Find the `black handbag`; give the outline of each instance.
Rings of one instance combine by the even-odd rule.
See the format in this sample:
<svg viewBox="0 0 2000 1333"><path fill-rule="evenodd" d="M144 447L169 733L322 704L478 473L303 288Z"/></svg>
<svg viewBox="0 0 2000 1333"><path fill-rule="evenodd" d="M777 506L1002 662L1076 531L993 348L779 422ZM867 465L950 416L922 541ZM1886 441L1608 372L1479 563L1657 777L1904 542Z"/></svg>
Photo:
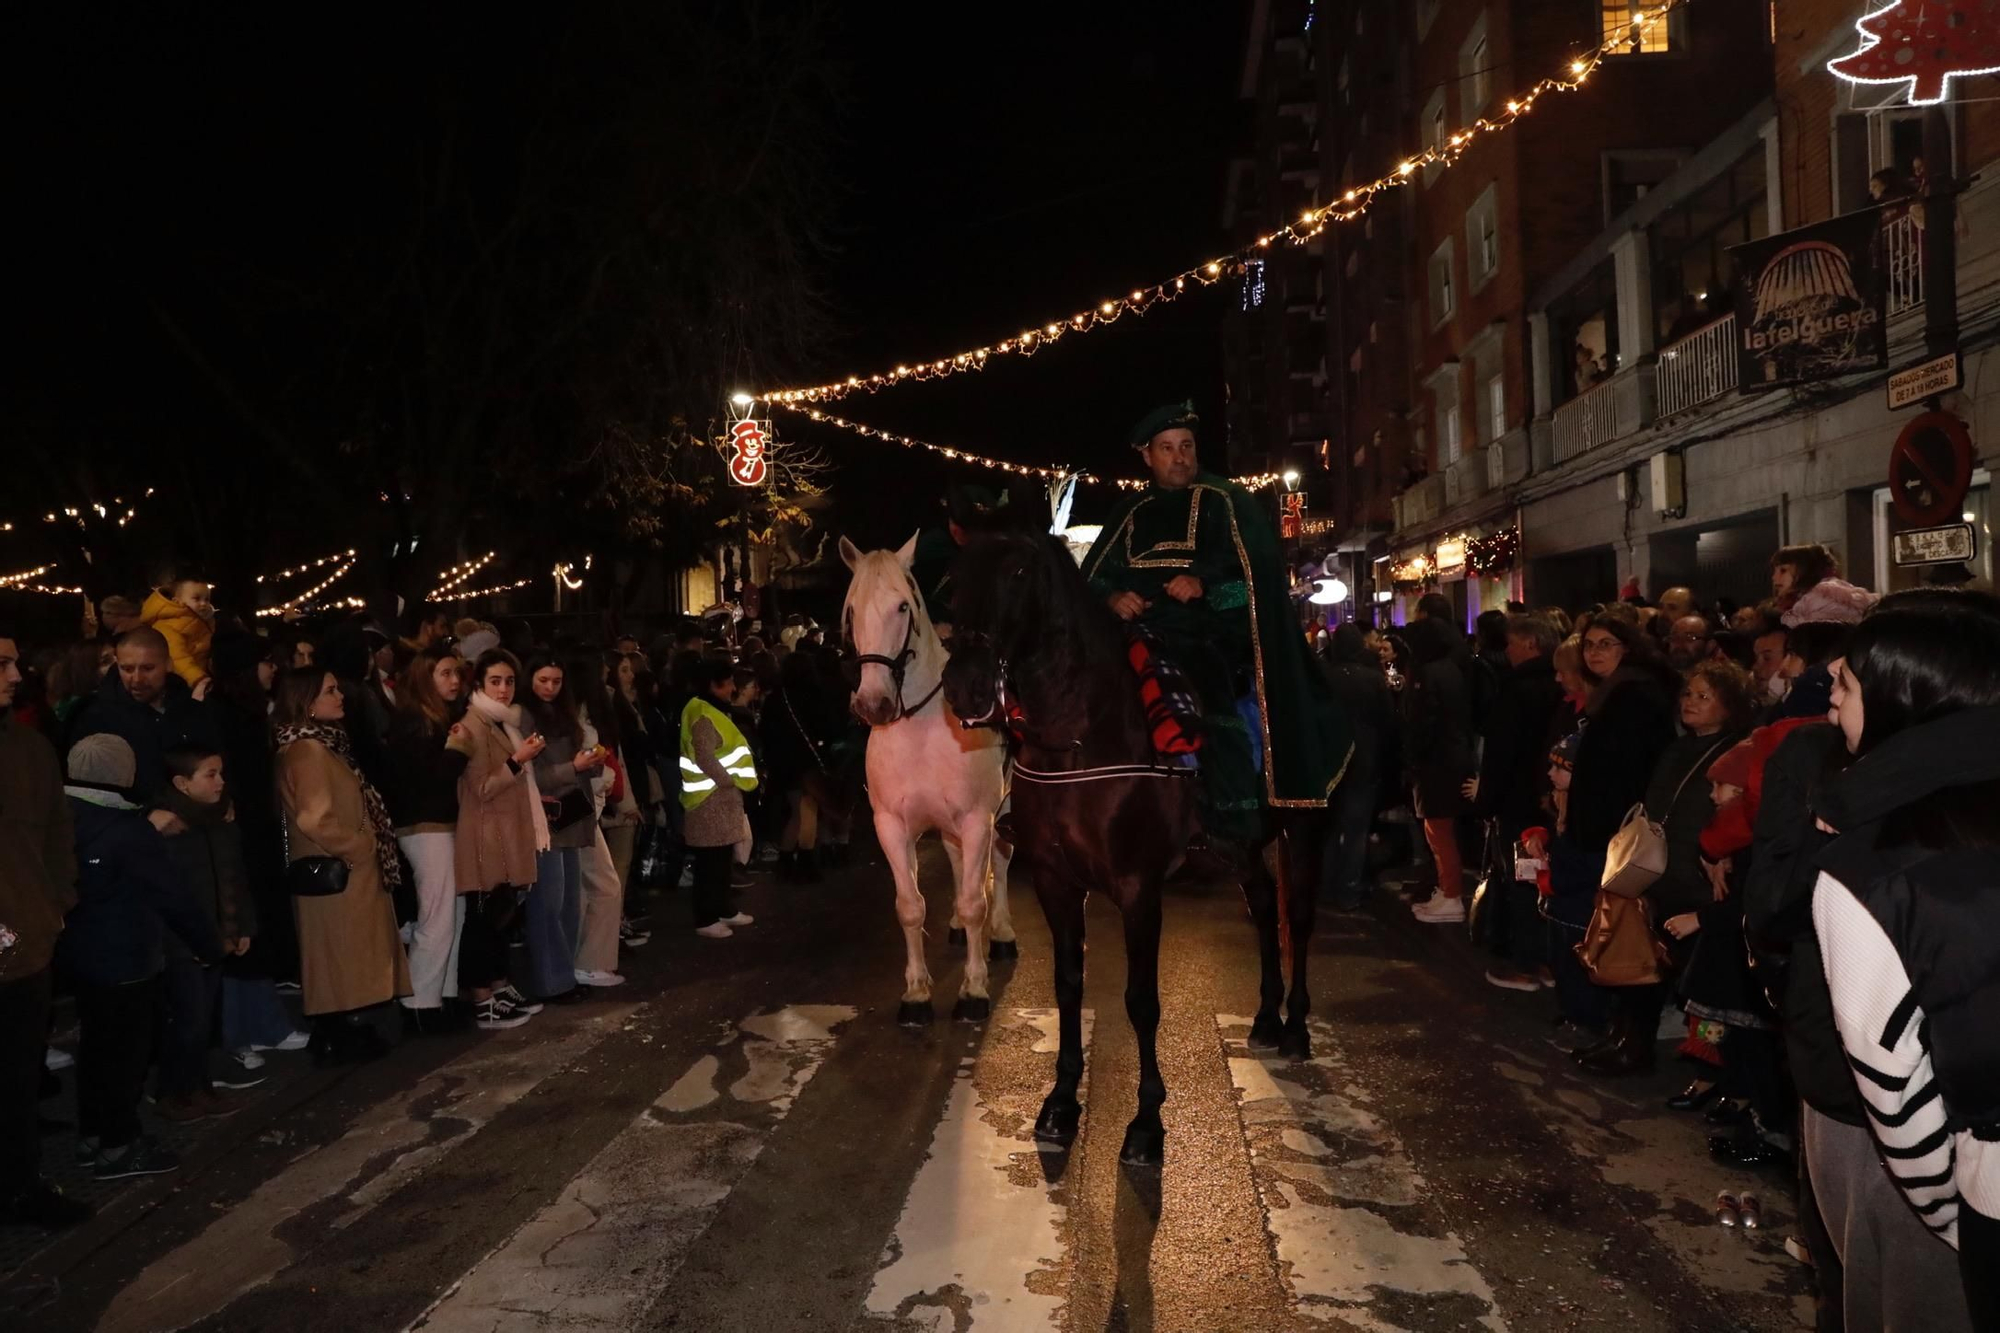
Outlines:
<svg viewBox="0 0 2000 1333"><path fill-rule="evenodd" d="M585 790L577 789L563 794L560 799L542 798L545 814L551 833L564 831L595 814L595 803Z"/></svg>
<svg viewBox="0 0 2000 1333"><path fill-rule="evenodd" d="M304 857L297 860L289 860L289 823L281 814L280 821L287 861L284 877L285 888L292 896L309 897L333 896L345 892L351 868L341 858L323 855Z"/></svg>

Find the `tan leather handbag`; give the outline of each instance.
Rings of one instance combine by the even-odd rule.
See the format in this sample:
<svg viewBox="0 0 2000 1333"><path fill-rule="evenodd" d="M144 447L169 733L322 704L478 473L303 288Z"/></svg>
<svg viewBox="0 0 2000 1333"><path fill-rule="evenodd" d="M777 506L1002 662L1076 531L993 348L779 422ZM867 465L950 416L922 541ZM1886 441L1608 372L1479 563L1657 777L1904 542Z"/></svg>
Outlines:
<svg viewBox="0 0 2000 1333"><path fill-rule="evenodd" d="M1600 889L1584 938L1573 949L1594 983L1603 986L1638 986L1660 981L1666 950L1652 930L1650 905L1641 899L1620 896Z"/></svg>
<svg viewBox="0 0 2000 1333"><path fill-rule="evenodd" d="M1623 898L1637 898L1664 874L1668 861L1665 818L1657 823L1647 818L1644 802L1634 803L1608 847L1600 888ZM1710 748L1684 776L1666 807L1669 817L1686 785L1696 773L1705 772L1715 754L1735 739L1726 737Z"/></svg>

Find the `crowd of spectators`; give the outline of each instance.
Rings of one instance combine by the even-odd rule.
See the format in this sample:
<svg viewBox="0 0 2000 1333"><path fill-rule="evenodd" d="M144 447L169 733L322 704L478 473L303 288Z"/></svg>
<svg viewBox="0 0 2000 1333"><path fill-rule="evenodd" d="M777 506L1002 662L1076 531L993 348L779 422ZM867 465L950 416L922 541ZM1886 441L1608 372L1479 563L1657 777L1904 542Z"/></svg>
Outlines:
<svg viewBox="0 0 2000 1333"><path fill-rule="evenodd" d="M61 1127L58 1071L73 1068L76 1163L101 1181L173 1172L178 1157L149 1127L230 1115L276 1051L328 1065L373 1060L404 1037L519 1028L548 1005L578 1003L622 985L620 953L650 940L642 890L692 888L690 930L719 941L754 923L732 898L760 865L791 883L812 883L844 847L860 778L839 653L808 620L794 616L769 636L731 613L684 621L646 646L630 634L607 640L466 620L426 607L398 625L367 614L247 624L216 609L206 582L186 577L133 599L105 597L78 642L33 642L0 625L0 1221L62 1227L91 1211L41 1178L41 1132ZM49 1045L56 1002L69 996L75 1010L75 1055Z"/></svg>
<svg viewBox="0 0 2000 1333"><path fill-rule="evenodd" d="M2000 602L1985 592L1926 587L1881 598L1844 580L1827 548L1803 544L1771 556L1771 599L1751 606L1706 605L1686 587L1599 604L1573 620L1560 609L1487 611L1468 637L1445 596L1425 595L1411 623L1372 632L1341 625L1322 648L1332 682L1356 722L1357 754L1335 808L1320 897L1338 911L1369 898L1370 845L1405 827L1423 879L1411 909L1421 923L1465 923L1493 957L1485 978L1503 990L1550 995L1554 1040L1593 1078L1650 1072L1666 1042L1690 1072L1667 1106L1707 1120L1711 1156L1732 1168L1797 1172L1800 1257L1814 1268L1823 1328L2000 1328L2000 853Z"/></svg>

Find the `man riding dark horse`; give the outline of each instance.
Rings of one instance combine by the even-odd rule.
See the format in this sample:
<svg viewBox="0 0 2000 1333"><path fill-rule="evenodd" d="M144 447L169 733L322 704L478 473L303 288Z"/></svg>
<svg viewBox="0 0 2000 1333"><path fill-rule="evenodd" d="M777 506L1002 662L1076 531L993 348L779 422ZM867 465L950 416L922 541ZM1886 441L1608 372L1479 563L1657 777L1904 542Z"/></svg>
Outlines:
<svg viewBox="0 0 2000 1333"><path fill-rule="evenodd" d="M1257 499L1242 486L1199 469L1192 403L1159 407L1134 426L1130 440L1152 473L1149 487L1117 504L1081 567L1091 586L1121 619L1137 622L1160 641L1162 652L1191 678L1202 699L1202 816L1211 842L1249 848L1258 840L1261 807L1323 807L1345 768L1351 748L1347 726L1323 674L1316 670L1292 618L1278 537Z"/></svg>
<svg viewBox="0 0 2000 1333"><path fill-rule="evenodd" d="M954 482L948 489L945 500L946 516L944 523L927 526L919 532L911 570L933 624L943 638L950 639L951 617L950 567L972 533L982 530L1004 513L1008 497L985 486Z"/></svg>

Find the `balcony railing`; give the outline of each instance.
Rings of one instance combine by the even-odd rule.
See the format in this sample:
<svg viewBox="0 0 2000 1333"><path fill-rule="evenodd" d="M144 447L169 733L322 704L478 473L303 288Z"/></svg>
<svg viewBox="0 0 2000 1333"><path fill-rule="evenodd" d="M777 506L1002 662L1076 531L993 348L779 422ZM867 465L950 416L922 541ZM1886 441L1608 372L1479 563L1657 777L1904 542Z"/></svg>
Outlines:
<svg viewBox="0 0 2000 1333"><path fill-rule="evenodd" d="M1886 267L1886 311L1892 318L1923 303L1923 229L1914 213L1907 211L1899 216L1885 220L1882 230Z"/></svg>
<svg viewBox="0 0 2000 1333"><path fill-rule="evenodd" d="M1561 464L1641 428L1650 418L1651 367L1633 367L1622 370L1607 381L1588 390L1554 410L1552 422L1554 464Z"/></svg>
<svg viewBox="0 0 2000 1333"><path fill-rule="evenodd" d="M1658 415L1666 417L1709 401L1736 388L1739 384L1735 317L1732 313L1663 348L1658 354L1656 370Z"/></svg>

